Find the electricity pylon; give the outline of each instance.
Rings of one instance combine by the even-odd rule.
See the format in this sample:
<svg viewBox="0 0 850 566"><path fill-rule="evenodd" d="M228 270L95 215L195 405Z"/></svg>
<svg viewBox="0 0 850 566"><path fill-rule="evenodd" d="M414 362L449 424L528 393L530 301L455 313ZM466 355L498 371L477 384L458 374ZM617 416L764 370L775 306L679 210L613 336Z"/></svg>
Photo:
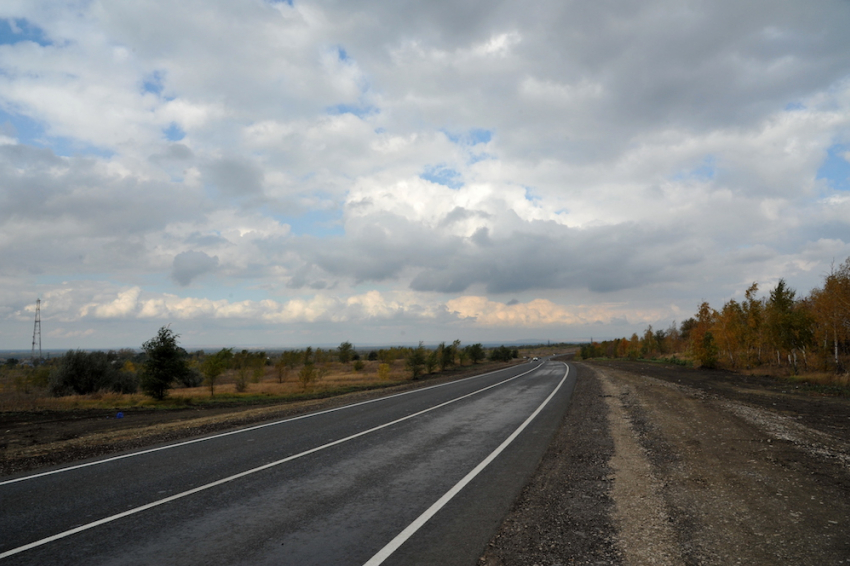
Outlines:
<svg viewBox="0 0 850 566"><path fill-rule="evenodd" d="M34 330L33 334L32 351L32 359L35 364L35 360L42 360L41 328L40 305L40 299L37 299L35 314ZM36 343L38 347L38 358L36 358Z"/></svg>

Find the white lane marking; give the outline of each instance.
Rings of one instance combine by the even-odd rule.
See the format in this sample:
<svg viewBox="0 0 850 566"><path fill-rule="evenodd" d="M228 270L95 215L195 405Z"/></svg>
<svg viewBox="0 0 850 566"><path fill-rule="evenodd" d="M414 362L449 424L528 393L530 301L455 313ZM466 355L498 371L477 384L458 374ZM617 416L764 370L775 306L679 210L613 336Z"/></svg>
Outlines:
<svg viewBox="0 0 850 566"><path fill-rule="evenodd" d="M480 389L420 411L395 420L349 436L258 467L241 472L207 484L125 511L57 534L10 550L0 554L1 559L81 532L188 496L253 474L346 442L413 418L517 379L537 369L537 366L525 372Z"/></svg>
<svg viewBox="0 0 850 566"><path fill-rule="evenodd" d="M0 486L70 471L82 468L94 466L133 457L207 441L227 436L246 432L330 413L401 396L425 391L482 377L510 369L517 366L512 366L462 379L403 392L387 396L302 415L281 420L227 432L153 448L138 451L94 461L70 466L3 481L0 481Z"/></svg>
<svg viewBox="0 0 850 566"><path fill-rule="evenodd" d="M564 383L569 373L569 367L566 363L566 372L558 385L535 411L501 444L488 456L454 486L424 512L369 560L363 566L379 566L453 498L505 449L523 431L551 400Z"/></svg>

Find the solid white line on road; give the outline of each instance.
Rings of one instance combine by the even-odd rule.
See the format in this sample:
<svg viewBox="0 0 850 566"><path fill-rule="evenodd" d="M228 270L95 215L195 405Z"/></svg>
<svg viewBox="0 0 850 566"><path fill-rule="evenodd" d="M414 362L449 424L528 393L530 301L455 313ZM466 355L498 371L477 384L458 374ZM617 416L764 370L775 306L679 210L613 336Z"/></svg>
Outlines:
<svg viewBox="0 0 850 566"><path fill-rule="evenodd" d="M551 400L564 383L569 373L569 366L567 366L566 372L558 385L535 411L503 442L488 456L454 486L424 512L369 560L363 566L377 566L381 564L412 536L485 468L523 431Z"/></svg>
<svg viewBox="0 0 850 566"><path fill-rule="evenodd" d="M10 550L0 554L0 559L17 554L84 531L188 496L232 481L297 459L366 435L427 413L517 379L535 370L541 366L537 366L525 372L472 392L395 420L349 436L258 467L241 472L224 478L177 494L83 525L73 528L57 534Z"/></svg>
<svg viewBox="0 0 850 566"><path fill-rule="evenodd" d="M445 386L482 377L510 369L509 367L458 380L430 386L351 404L263 424L180 442L163 446L138 451L94 461L70 466L3 481L0 481L0 486L5 485L93 466L142 455L193 444L273 426L343 410L363 405Z"/></svg>

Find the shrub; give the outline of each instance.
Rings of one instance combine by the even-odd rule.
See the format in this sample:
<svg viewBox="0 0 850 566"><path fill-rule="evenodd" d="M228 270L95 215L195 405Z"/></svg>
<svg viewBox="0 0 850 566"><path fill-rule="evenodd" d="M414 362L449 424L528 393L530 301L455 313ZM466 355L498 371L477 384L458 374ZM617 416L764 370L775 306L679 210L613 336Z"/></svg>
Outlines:
<svg viewBox="0 0 850 566"><path fill-rule="evenodd" d="M496 361L509 362L513 359L512 350L503 345L499 347L492 350L490 354L490 361Z"/></svg>
<svg viewBox="0 0 850 566"><path fill-rule="evenodd" d="M74 394L90 394L102 390L106 390L121 393L134 393L139 386L135 373L121 371L111 362L107 354L103 352L85 352L78 350L68 352L60 359L59 363L49 376L48 385L51 392L54 396L60 396Z"/></svg>
<svg viewBox="0 0 850 566"><path fill-rule="evenodd" d="M305 392L316 378L317 376L314 364L312 363L305 363L299 372L299 380L301 383Z"/></svg>

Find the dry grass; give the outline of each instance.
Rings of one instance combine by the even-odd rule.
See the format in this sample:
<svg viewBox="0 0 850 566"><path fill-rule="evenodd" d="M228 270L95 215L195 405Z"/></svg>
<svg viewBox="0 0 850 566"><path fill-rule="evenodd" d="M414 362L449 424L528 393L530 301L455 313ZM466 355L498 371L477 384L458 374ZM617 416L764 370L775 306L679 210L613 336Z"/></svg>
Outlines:
<svg viewBox="0 0 850 566"><path fill-rule="evenodd" d="M379 361L366 361L361 371L354 372L353 364L328 363L319 366L323 371L305 388L298 378L298 368L289 371L281 384L274 368L268 365L259 381L249 380L247 391L237 392L234 380L235 371L231 370L220 377L215 386L215 397L211 398L209 387L205 385L191 388L176 387L170 390L168 398L160 403L141 393L127 394L100 392L88 395L72 395L61 397L52 397L45 388L28 387L24 390L20 385L20 376L5 373L0 378L0 412L24 411L88 409L118 409L136 407L162 407L214 402L233 402L285 398L311 393L316 394L354 388L364 388L391 384L409 380L409 372L405 370L403 360L397 360L391 366L389 377L383 380L378 377Z"/></svg>
<svg viewBox="0 0 850 566"><path fill-rule="evenodd" d="M305 388L299 379L300 366L287 371L282 383L278 380L277 370L272 366L266 366L260 380L249 379L246 392L237 392L235 383L236 371L230 370L218 378L215 387L215 396L211 397L209 387L205 385L191 388L173 387L164 401L156 401L141 393L127 394L100 392L88 395L72 395L61 397L52 397L44 386L34 386L26 381L26 370L0 371L0 412L95 409L121 409L145 407L168 408L199 404L222 403L248 403L297 398L306 395L322 395L354 389L385 386L405 382L411 379L404 360L399 359L391 363L388 376L382 379L379 375L380 361L364 361L361 371L354 371L354 363L327 362L316 365L317 378ZM520 355L542 357L554 353L552 348L541 348L521 350Z"/></svg>
<svg viewBox="0 0 850 566"><path fill-rule="evenodd" d="M790 379L807 383L828 386L834 386L846 388L850 388L850 373L839 374L823 372L814 372L798 376L794 376Z"/></svg>

